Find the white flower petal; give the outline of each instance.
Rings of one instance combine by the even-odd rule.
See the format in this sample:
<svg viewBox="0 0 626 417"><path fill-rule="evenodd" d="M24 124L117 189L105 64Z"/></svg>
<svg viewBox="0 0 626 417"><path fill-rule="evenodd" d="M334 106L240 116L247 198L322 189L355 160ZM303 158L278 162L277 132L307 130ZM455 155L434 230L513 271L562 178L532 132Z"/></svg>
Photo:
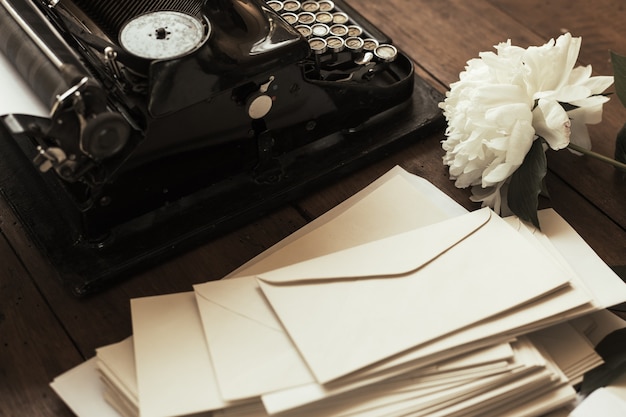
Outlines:
<svg viewBox="0 0 626 417"><path fill-rule="evenodd" d="M602 101L600 101L593 103L590 99L586 104L586 105L569 111L568 115L572 123L595 124L600 123L602 119L603 110Z"/></svg>
<svg viewBox="0 0 626 417"><path fill-rule="evenodd" d="M561 105L557 102L540 99L536 107L533 111L533 125L537 135L545 139L548 144L552 149L557 150L565 148L569 143L570 131L571 123L567 114Z"/></svg>
<svg viewBox="0 0 626 417"><path fill-rule="evenodd" d="M581 84L590 89L591 93L595 95L597 94L601 94L614 83L614 76L594 76L585 81L585 82Z"/></svg>
<svg viewBox="0 0 626 417"><path fill-rule="evenodd" d="M576 84L583 83L591 77L592 73L592 68L590 64L586 66L579 66L575 68L571 71L569 79L567 84Z"/></svg>
<svg viewBox="0 0 626 417"><path fill-rule="evenodd" d="M574 101L588 98L592 94L591 90L587 87L583 85L569 85L556 91L538 93L535 98L541 98L548 99L563 103L570 103Z"/></svg>

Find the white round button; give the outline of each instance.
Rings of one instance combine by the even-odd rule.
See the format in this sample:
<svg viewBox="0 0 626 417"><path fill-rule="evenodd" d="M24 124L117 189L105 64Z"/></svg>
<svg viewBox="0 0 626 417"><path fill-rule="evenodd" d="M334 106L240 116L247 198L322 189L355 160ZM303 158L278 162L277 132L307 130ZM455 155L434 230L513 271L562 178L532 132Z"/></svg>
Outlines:
<svg viewBox="0 0 626 417"><path fill-rule="evenodd" d="M264 117L268 114L272 107L273 101L271 97L266 95L262 95L255 98L250 104L248 108L248 112L249 116L253 119L260 119Z"/></svg>

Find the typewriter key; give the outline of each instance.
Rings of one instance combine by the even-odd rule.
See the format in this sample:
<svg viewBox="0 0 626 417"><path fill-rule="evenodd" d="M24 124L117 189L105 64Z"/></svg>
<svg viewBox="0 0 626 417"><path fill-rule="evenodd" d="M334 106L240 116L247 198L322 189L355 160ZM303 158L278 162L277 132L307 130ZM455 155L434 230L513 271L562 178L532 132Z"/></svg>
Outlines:
<svg viewBox="0 0 626 417"><path fill-rule="evenodd" d="M271 1L267 1L267 5L271 7L274 11L279 12L283 10L283 4L281 1L273 0L269 0Z"/></svg>
<svg viewBox="0 0 626 417"><path fill-rule="evenodd" d="M290 12L294 13L300 11L301 7L301 5L299 1L293 0L287 0L283 2L283 10L286 12Z"/></svg>
<svg viewBox="0 0 626 417"><path fill-rule="evenodd" d="M330 34L331 34L335 36L343 37L347 35L348 33L348 29L345 25L339 24L334 24L329 28Z"/></svg>
<svg viewBox="0 0 626 417"><path fill-rule="evenodd" d="M334 53L338 53L344 50L345 44L343 39L337 36L329 36L326 40L327 45L330 50Z"/></svg>
<svg viewBox="0 0 626 417"><path fill-rule="evenodd" d="M317 55L319 55L325 53L327 49L327 41L321 38L312 38L309 40L309 44L312 51Z"/></svg>
<svg viewBox="0 0 626 417"><path fill-rule="evenodd" d="M345 41L346 48L351 51L356 53L357 52L361 52L363 49L364 42L362 38L356 37L347 37Z"/></svg>
<svg viewBox="0 0 626 417"><path fill-rule="evenodd" d="M313 13L307 12L302 12L297 15L297 21L302 24L310 25L314 23L315 23L315 16Z"/></svg>
<svg viewBox="0 0 626 417"><path fill-rule="evenodd" d="M316 1L306 1L302 3L301 7L302 11L314 13L318 11L320 7L319 3Z"/></svg>
<svg viewBox="0 0 626 417"><path fill-rule="evenodd" d="M319 6L319 10L322 11L327 12L331 12L334 8L335 6L333 1L327 0L323 0L318 2Z"/></svg>
<svg viewBox="0 0 626 417"><path fill-rule="evenodd" d="M281 17L290 24L293 25L297 23L298 21L298 17L296 14L292 13L285 13L281 14Z"/></svg>
<svg viewBox="0 0 626 417"><path fill-rule="evenodd" d="M309 38L313 33L312 29L308 25L304 25L300 24L295 26L295 29L299 31L302 36L306 38Z"/></svg>
<svg viewBox="0 0 626 417"><path fill-rule="evenodd" d="M357 37L362 35L363 33L363 31L361 27L356 25L352 25L348 26L348 36L351 37Z"/></svg>
<svg viewBox="0 0 626 417"><path fill-rule="evenodd" d="M377 47L374 51L375 56L379 59L384 62L391 62L396 59L397 54L397 50L394 46L387 44L382 44Z"/></svg>
<svg viewBox="0 0 626 417"><path fill-rule="evenodd" d="M336 24L344 24L348 23L349 19L349 18L347 14L342 12L337 12L332 14L332 22Z"/></svg>
<svg viewBox="0 0 626 417"><path fill-rule="evenodd" d="M315 14L315 18L318 23L329 24L333 22L333 16L331 13L327 12L319 12Z"/></svg>
<svg viewBox="0 0 626 417"><path fill-rule="evenodd" d="M314 36L319 37L324 37L328 35L330 31L329 27L324 24L318 23L311 26L311 30Z"/></svg>
<svg viewBox="0 0 626 417"><path fill-rule="evenodd" d="M365 51L372 51L372 52L377 48L379 44L378 41L372 38L366 38L368 39L364 39L364 43L363 48Z"/></svg>

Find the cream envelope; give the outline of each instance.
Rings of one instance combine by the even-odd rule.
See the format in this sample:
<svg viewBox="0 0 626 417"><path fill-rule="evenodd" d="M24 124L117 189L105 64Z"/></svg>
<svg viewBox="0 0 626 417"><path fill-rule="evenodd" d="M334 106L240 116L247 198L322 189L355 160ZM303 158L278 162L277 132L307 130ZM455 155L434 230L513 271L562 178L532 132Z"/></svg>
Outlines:
<svg viewBox="0 0 626 417"><path fill-rule="evenodd" d="M254 275L327 254L391 236L460 215L467 214L467 210L425 179L409 173L397 165L361 191L301 228L228 275L226 278Z"/></svg>
<svg viewBox="0 0 626 417"><path fill-rule="evenodd" d="M194 286L198 306L204 328L204 332L213 363L217 381L222 397L229 401L254 397L267 393L313 382L313 377L259 291L255 277L244 277L211 282Z"/></svg>
<svg viewBox="0 0 626 417"><path fill-rule="evenodd" d="M487 208L432 225L259 275L259 285L278 317L319 383L327 383L396 354L454 332L529 302L568 285L569 277L562 269Z"/></svg>
<svg viewBox="0 0 626 417"><path fill-rule="evenodd" d="M164 417L203 413L232 405L221 400L215 381L213 366L211 362L193 292L178 293L132 299L131 306L137 382L140 413L141 417Z"/></svg>

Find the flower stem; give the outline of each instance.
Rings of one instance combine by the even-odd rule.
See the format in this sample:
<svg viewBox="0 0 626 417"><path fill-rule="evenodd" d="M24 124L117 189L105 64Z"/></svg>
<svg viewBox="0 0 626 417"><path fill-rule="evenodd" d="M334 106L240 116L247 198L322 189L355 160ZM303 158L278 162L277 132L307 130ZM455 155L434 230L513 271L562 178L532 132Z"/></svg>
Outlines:
<svg viewBox="0 0 626 417"><path fill-rule="evenodd" d="M583 154L600 160L604 162L608 163L621 170L626 172L626 164L625 164L603 155L586 149L574 144L570 142L568 147L573 150L579 152Z"/></svg>

